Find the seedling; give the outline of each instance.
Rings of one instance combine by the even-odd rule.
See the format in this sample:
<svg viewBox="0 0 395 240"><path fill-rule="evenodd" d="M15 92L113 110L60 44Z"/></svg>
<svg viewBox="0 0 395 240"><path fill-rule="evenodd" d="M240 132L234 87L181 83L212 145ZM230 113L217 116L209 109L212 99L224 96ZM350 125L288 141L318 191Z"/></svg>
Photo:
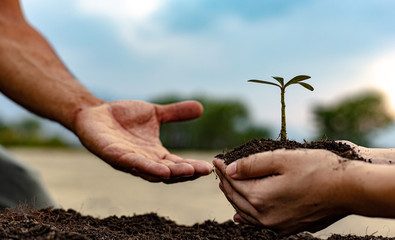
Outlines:
<svg viewBox="0 0 395 240"><path fill-rule="evenodd" d="M267 81L258 80L254 79L248 80L248 82L252 82L266 84L273 85L279 87L281 91L281 130L280 134L281 138L281 141L287 141L286 125L285 104L285 89L289 86L294 84L298 84L302 86L311 91L315 90L312 86L304 82L302 82L310 78L310 76L304 75L298 75L293 78L286 83L284 85L284 79L281 77L273 77L278 83L279 84Z"/></svg>

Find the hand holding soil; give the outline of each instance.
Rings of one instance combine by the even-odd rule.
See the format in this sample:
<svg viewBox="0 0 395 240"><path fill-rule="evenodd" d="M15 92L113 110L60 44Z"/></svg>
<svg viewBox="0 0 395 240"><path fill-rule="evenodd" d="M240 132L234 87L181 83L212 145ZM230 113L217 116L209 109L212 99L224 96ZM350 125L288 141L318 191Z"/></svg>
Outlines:
<svg viewBox="0 0 395 240"><path fill-rule="evenodd" d="M374 217L395 217L395 207L393 203L395 199L395 170L394 166L370 164L362 161L351 161L325 150L310 150L306 149L288 150L281 149L270 152L257 153L241 159L227 166L221 159L214 159L216 171L221 181L219 186L238 213L234 216L235 221L256 225L264 226L283 234L289 234L304 231L315 232L350 214L356 214Z"/></svg>
<svg viewBox="0 0 395 240"><path fill-rule="evenodd" d="M343 173L347 167L348 163L343 162L340 157L326 150L281 150L270 152L258 153L233 163L227 167L221 160L215 160L216 171L221 180L221 189L238 212L234 217L235 221L264 226L283 234L290 234L306 230L314 232L324 228L348 214L343 208L341 199L346 196L338 190L341 183Z"/></svg>
<svg viewBox="0 0 395 240"><path fill-rule="evenodd" d="M346 144L350 146L357 154L366 159L370 162L376 164L395 164L395 149L387 148L388 149L382 148L368 148L361 146L359 146L349 141L345 140L340 140L342 141L336 141L338 142Z"/></svg>
<svg viewBox="0 0 395 240"><path fill-rule="evenodd" d="M165 105L159 105L147 103L139 101L117 101L115 102L105 103L99 106L83 109L76 118L75 123L75 132L84 146L113 167L119 170L133 174L149 181L170 183L179 182L195 179L201 176L211 173L212 169L211 165L204 161L199 161L191 159L184 159L180 157L169 153L167 149L163 147L159 139L159 128L162 123L187 120L195 118L200 116L203 110L201 105L197 102L191 101Z"/></svg>

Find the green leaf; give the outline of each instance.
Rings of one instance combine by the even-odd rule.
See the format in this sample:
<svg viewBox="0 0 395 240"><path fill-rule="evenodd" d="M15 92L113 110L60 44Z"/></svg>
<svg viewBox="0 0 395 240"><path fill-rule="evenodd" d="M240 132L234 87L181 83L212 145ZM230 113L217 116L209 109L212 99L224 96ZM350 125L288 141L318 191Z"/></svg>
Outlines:
<svg viewBox="0 0 395 240"><path fill-rule="evenodd" d="M281 86L284 86L284 79L281 77L274 77L273 75L272 79L273 78L279 82Z"/></svg>
<svg viewBox="0 0 395 240"><path fill-rule="evenodd" d="M301 81L307 80L308 79L312 77L305 75L299 75L297 76L296 76L290 80L285 84L285 88L286 87L292 84L295 84Z"/></svg>
<svg viewBox="0 0 395 240"><path fill-rule="evenodd" d="M309 90L312 91L315 89L310 85L306 83L302 82L299 82L297 83Z"/></svg>
<svg viewBox="0 0 395 240"><path fill-rule="evenodd" d="M312 77L305 75L299 75L290 80L293 81L291 80L299 81L303 81L308 79Z"/></svg>
<svg viewBox="0 0 395 240"><path fill-rule="evenodd" d="M266 81L258 80L254 79L250 79L252 80L248 80L248 82L253 82L257 83L268 84L280 87L281 89L281 86L275 83L270 82Z"/></svg>

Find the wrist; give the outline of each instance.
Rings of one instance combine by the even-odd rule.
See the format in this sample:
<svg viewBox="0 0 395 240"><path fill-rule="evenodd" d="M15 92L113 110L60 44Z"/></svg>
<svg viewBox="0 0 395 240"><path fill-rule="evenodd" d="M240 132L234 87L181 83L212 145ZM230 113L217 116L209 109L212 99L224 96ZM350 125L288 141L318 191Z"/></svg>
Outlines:
<svg viewBox="0 0 395 240"><path fill-rule="evenodd" d="M78 119L78 115L83 111L90 108L99 106L105 103L107 101L105 101L94 96L94 95L87 91L86 94L83 94L77 97L71 101L70 102L65 109L64 113L62 114L63 116L59 119L57 121L67 128L73 132L75 132L75 128L77 119Z"/></svg>
<svg viewBox="0 0 395 240"><path fill-rule="evenodd" d="M371 152L370 157L369 155L371 161L374 163L379 162L377 163L382 163L391 164L395 163L395 149L375 148L371 148L370 151ZM380 160L382 161L379 161Z"/></svg>
<svg viewBox="0 0 395 240"><path fill-rule="evenodd" d="M330 214L342 216L346 216L355 213L353 207L355 202L358 198L356 195L357 191L354 177L352 173L358 168L359 168L359 164L355 161L347 160L339 158L335 165L327 166L329 171L326 171L327 174L322 174L317 178L320 182L322 192L320 197L324 197L322 200L327 203L328 210L330 211Z"/></svg>
<svg viewBox="0 0 395 240"><path fill-rule="evenodd" d="M353 161L345 162L346 166L342 171L341 186L342 186L341 191L341 204L342 208L350 214L359 214L360 208L359 203L363 200L365 196L365 192L363 188L364 184L363 182L365 181L362 177L366 170L366 164L361 162Z"/></svg>
<svg viewBox="0 0 395 240"><path fill-rule="evenodd" d="M366 163L359 163L354 166L347 169L346 178L347 193L349 196L347 206L351 213L371 217L395 217L395 208L394 204L395 198L395 168L394 166L370 164Z"/></svg>

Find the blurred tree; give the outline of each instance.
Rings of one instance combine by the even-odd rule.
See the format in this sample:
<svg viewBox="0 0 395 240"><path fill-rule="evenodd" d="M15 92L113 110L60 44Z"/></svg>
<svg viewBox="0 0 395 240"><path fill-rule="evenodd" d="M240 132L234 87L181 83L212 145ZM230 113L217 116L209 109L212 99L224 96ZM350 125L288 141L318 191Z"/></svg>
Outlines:
<svg viewBox="0 0 395 240"><path fill-rule="evenodd" d="M343 140L348 140L360 145L367 146L371 146L371 141L372 133L391 124L393 120L386 107L382 94L375 92L365 92L354 97L343 101L333 106L323 107L325 106L317 106L314 110L315 117L319 132L318 138L322 139L323 138Z"/></svg>
<svg viewBox="0 0 395 240"><path fill-rule="evenodd" d="M5 145L6 145L9 143L15 142L18 137L17 136L16 132L11 129L3 120L0 120L0 144Z"/></svg>
<svg viewBox="0 0 395 240"><path fill-rule="evenodd" d="M202 103L204 110L203 115L199 118L191 121L175 123L167 123L162 126L160 132L160 137L164 146L174 149L217 149L232 148L245 142L253 138L266 138L270 137L270 133L268 129L262 127L254 126L251 122L247 109L241 102L234 100L217 100L200 97L194 99ZM172 103L184 100L176 96L168 96L155 99L151 101L160 104L165 104Z"/></svg>
<svg viewBox="0 0 395 240"><path fill-rule="evenodd" d="M61 137L57 136L48 136L42 129L42 125L38 119L30 118L26 118L19 121L11 123L6 123L0 120L0 144L7 146L35 146L58 147L63 147L67 146L67 142L63 141Z"/></svg>
<svg viewBox="0 0 395 240"><path fill-rule="evenodd" d="M15 123L11 126L16 132L18 134L20 139L24 139L28 140L33 141L39 140L42 136L41 129L41 124L38 120L31 118L27 118Z"/></svg>

